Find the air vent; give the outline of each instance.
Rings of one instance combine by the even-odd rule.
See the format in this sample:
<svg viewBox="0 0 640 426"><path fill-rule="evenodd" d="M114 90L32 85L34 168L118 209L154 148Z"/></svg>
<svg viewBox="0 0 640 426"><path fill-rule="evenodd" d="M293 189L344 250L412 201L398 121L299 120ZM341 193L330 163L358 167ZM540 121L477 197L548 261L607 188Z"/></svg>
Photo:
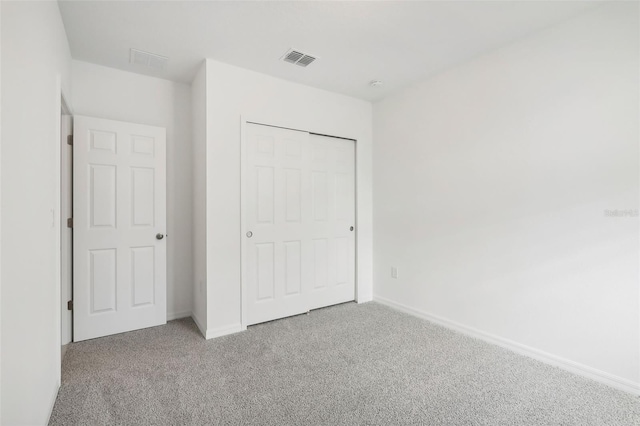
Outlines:
<svg viewBox="0 0 640 426"><path fill-rule="evenodd" d="M284 57L284 61L296 64L301 58L305 56L303 53L294 50L290 50Z"/></svg>
<svg viewBox="0 0 640 426"><path fill-rule="evenodd" d="M317 57L298 51L300 50L289 49L281 59L285 61L302 67L306 67L316 60Z"/></svg>
<svg viewBox="0 0 640 426"><path fill-rule="evenodd" d="M308 66L310 64L315 61L316 58L309 55L304 55L296 64L304 67Z"/></svg>
<svg viewBox="0 0 640 426"><path fill-rule="evenodd" d="M158 70L162 70L165 68L168 58L163 56L139 50L131 48L130 51L130 63L143 66L154 69Z"/></svg>

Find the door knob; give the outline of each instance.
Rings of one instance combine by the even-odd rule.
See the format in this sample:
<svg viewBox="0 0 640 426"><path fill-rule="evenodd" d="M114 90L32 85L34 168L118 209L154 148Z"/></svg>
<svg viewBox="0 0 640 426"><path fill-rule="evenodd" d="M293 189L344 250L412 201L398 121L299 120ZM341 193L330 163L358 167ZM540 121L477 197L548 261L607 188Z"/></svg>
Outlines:
<svg viewBox="0 0 640 426"><path fill-rule="evenodd" d="M156 239L158 240L162 240L164 237L164 235L160 233L156 234Z"/></svg>
<svg viewBox="0 0 640 426"><path fill-rule="evenodd" d="M350 231L353 231L354 229L354 227L352 226L350 226Z"/></svg>
<svg viewBox="0 0 640 426"><path fill-rule="evenodd" d="M254 235L253 234L251 231L248 231L246 234L247 237L250 238Z"/></svg>

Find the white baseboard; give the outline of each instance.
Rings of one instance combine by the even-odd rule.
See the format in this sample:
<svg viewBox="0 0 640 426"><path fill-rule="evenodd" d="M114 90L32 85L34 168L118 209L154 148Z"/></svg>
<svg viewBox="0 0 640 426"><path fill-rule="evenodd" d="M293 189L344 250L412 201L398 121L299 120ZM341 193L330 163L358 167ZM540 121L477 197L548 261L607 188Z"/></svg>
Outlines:
<svg viewBox="0 0 640 426"><path fill-rule="evenodd" d="M372 296L368 296L364 297L364 296L356 299L356 303L358 304L367 303L374 300Z"/></svg>
<svg viewBox="0 0 640 426"><path fill-rule="evenodd" d="M192 313L191 318L193 319L202 335L206 338L206 329L198 318L195 313Z"/></svg>
<svg viewBox="0 0 640 426"><path fill-rule="evenodd" d="M192 316L192 312L190 311L179 311L175 312L168 312L167 315L167 321L170 321L178 319L185 318Z"/></svg>
<svg viewBox="0 0 640 426"><path fill-rule="evenodd" d="M640 395L640 384L624 378L561 357L479 330L436 315L421 311L379 296L374 296L374 301L414 316L437 324L461 333L499 346L548 364L627 392L636 395Z"/></svg>
<svg viewBox="0 0 640 426"><path fill-rule="evenodd" d="M232 334L246 330L246 327L242 327L240 323L208 330L204 327L202 323L194 313L191 316L203 336L207 340L227 335Z"/></svg>
<svg viewBox="0 0 640 426"><path fill-rule="evenodd" d="M228 326L220 327L213 329L207 330L206 335L206 340L210 339L220 337L231 334L237 333L246 330L246 327L241 327L243 326L239 323Z"/></svg>

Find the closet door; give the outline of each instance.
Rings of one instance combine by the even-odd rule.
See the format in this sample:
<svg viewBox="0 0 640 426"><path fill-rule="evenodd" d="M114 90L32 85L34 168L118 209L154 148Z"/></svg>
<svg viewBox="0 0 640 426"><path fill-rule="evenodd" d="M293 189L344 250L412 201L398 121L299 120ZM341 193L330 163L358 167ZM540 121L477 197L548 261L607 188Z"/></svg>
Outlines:
<svg viewBox="0 0 640 426"><path fill-rule="evenodd" d="M353 300L355 296L355 141L314 135L305 132L247 123L243 164L243 217L245 308L245 324L249 325L303 313L312 309Z"/></svg>
<svg viewBox="0 0 640 426"><path fill-rule="evenodd" d="M307 219L310 213L310 198L304 195L310 192L309 169L309 133L253 124L247 124L245 177L246 181L244 200L245 234L246 287L245 316L248 325L303 313L309 311L308 288L304 284L309 282L311 269L309 262L311 227Z"/></svg>
<svg viewBox="0 0 640 426"><path fill-rule="evenodd" d="M310 284L310 309L318 308L354 300L355 296L355 141L311 134L310 139L311 161L310 165L312 214L309 221L311 229L311 258L312 278Z"/></svg>

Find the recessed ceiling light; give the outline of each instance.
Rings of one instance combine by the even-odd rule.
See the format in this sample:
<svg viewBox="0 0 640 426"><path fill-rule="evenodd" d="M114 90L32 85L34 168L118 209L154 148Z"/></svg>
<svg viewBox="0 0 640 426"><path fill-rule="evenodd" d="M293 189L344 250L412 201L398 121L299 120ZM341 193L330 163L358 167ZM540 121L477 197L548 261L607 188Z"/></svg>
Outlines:
<svg viewBox="0 0 640 426"><path fill-rule="evenodd" d="M368 84L372 87L381 87L383 84L383 82L379 80L373 80Z"/></svg>

